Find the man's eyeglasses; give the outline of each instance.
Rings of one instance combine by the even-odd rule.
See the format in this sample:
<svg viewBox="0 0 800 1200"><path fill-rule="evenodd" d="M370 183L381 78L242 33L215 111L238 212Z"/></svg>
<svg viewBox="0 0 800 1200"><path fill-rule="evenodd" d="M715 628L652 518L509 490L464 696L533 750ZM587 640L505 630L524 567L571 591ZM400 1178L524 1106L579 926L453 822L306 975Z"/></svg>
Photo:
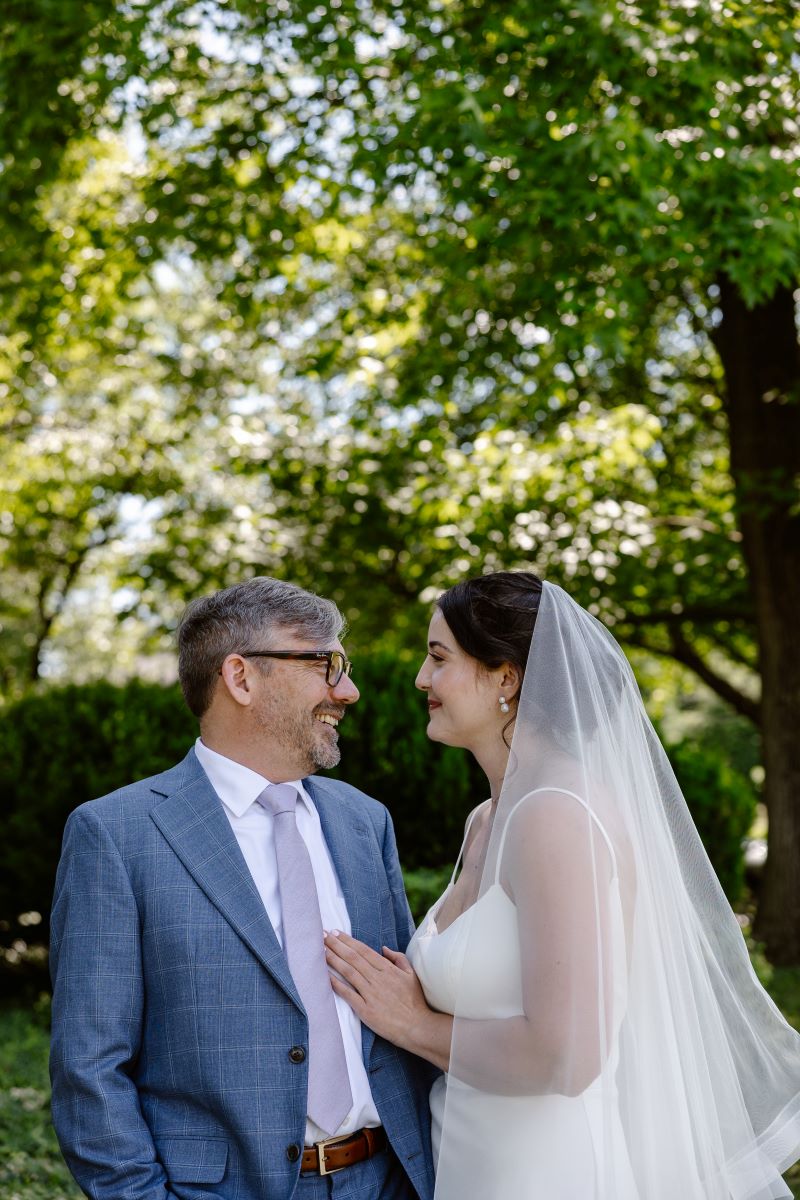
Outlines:
<svg viewBox="0 0 800 1200"><path fill-rule="evenodd" d="M334 650L294 651L275 651L241 652L241 657L263 657L292 660L312 661L317 660L326 662L326 683L332 687L339 683L343 674L350 676L352 671L352 663L342 652Z"/></svg>

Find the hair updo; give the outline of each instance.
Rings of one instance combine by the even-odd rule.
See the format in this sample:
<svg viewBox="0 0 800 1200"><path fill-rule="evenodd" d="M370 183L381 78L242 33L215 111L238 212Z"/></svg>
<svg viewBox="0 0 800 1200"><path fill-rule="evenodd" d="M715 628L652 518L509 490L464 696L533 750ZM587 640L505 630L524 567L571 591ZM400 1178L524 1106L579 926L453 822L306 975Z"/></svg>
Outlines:
<svg viewBox="0 0 800 1200"><path fill-rule="evenodd" d="M542 592L542 580L533 573L525 571L499 571L463 581L449 589L437 600L437 605L460 648L487 669L494 669L507 662L518 668L522 679L525 671Z"/></svg>

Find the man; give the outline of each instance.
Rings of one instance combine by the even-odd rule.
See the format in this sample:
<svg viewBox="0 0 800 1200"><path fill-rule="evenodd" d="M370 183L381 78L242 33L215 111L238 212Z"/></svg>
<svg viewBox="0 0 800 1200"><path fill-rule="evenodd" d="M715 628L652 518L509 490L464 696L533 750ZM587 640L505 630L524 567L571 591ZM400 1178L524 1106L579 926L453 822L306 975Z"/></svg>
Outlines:
<svg viewBox="0 0 800 1200"><path fill-rule="evenodd" d="M323 929L342 929L375 947L405 948L412 931L390 819L383 806L342 782L312 775L339 762L337 725L359 696L339 639L343 623L335 605L292 585L259 577L190 604L179 629L179 675L187 703L199 720L201 737L179 766L77 808L67 823L53 909L53 1119L66 1160L81 1188L95 1200L312 1200L329 1196L360 1200L428 1200L433 1191L425 1065L374 1036L334 994L324 958Z"/></svg>

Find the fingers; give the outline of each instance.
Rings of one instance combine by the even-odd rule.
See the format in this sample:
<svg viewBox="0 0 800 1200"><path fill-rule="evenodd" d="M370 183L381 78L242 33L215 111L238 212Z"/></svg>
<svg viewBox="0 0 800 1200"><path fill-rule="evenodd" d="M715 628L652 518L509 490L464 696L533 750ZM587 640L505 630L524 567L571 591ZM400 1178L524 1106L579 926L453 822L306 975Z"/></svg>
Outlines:
<svg viewBox="0 0 800 1200"><path fill-rule="evenodd" d="M341 970L340 963L345 963L354 971L366 978L378 971L384 970L387 964L385 959L363 943L339 931L326 934L324 938L327 956L333 956L338 961L333 963L329 957L329 965L335 966L343 974L347 976L347 972Z"/></svg>
<svg viewBox="0 0 800 1200"><path fill-rule="evenodd" d="M415 973L406 955L400 952L385 946L382 949L383 955L391 962L400 969L408 973Z"/></svg>
<svg viewBox="0 0 800 1200"><path fill-rule="evenodd" d="M361 1020L365 1014L366 1007L362 997L359 993L345 982L333 974L330 976L332 989L347 1002Z"/></svg>
<svg viewBox="0 0 800 1200"><path fill-rule="evenodd" d="M349 952L348 956L353 962L359 957L376 966L382 965L382 957L364 943L341 931L333 930L325 934L325 944L336 946L337 952L345 956L345 952Z"/></svg>
<svg viewBox="0 0 800 1200"><path fill-rule="evenodd" d="M352 964L326 946L325 952L326 962L330 972L334 973L331 978L338 977L346 982L352 987L363 987L367 981L366 977Z"/></svg>
<svg viewBox="0 0 800 1200"><path fill-rule="evenodd" d="M362 997L365 997L377 975L376 969L362 956L353 950L338 943L338 939L326 939L325 954L329 970L336 973Z"/></svg>
<svg viewBox="0 0 800 1200"><path fill-rule="evenodd" d="M331 983L337 993L343 996L355 1008L354 1000L356 996L359 1001L363 1001L363 993L367 990L368 980L367 975L360 970L358 962L345 957L336 950L332 949L330 945L326 944L325 949L326 962L330 973Z"/></svg>

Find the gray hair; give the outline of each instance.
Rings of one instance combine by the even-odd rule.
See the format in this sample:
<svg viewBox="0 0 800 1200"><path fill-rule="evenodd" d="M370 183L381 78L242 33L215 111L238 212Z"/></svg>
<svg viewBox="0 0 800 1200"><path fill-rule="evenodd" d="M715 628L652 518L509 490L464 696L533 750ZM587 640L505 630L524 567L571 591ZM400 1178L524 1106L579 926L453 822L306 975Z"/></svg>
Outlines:
<svg viewBox="0 0 800 1200"><path fill-rule="evenodd" d="M277 629L291 629L322 644L320 649L343 635L345 624L342 614L334 603L292 584L268 577L254 578L190 602L183 614L178 627L178 675L187 706L200 719L209 708L222 664L230 653L270 648L272 632Z"/></svg>

